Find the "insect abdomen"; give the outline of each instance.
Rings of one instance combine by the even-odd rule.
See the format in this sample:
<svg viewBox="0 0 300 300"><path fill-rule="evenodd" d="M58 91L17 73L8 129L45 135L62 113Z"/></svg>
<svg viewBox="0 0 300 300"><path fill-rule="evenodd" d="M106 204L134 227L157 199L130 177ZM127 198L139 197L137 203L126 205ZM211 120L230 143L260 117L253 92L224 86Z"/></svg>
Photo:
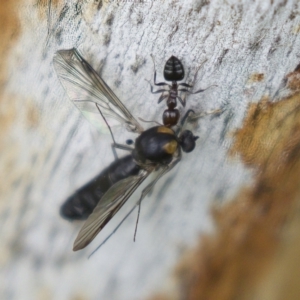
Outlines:
<svg viewBox="0 0 300 300"><path fill-rule="evenodd" d="M134 161L132 155L129 155L115 161L110 165L106 168L97 176L81 188L79 189L64 202L60 209L60 213L62 217L67 219L74 220L85 220L91 214L95 207L98 203L107 190L118 181L133 175L137 175L140 169L140 168Z"/></svg>
<svg viewBox="0 0 300 300"><path fill-rule="evenodd" d="M170 81L179 81L183 79L184 77L184 69L182 64L179 59L174 56L171 56L167 61L164 68L164 76L165 80Z"/></svg>

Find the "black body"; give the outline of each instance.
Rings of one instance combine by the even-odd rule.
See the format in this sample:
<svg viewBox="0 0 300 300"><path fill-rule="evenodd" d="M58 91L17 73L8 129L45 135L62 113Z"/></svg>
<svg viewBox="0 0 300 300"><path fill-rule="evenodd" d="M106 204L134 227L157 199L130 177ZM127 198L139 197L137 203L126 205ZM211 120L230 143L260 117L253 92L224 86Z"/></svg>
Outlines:
<svg viewBox="0 0 300 300"><path fill-rule="evenodd" d="M150 162L152 163L165 165L170 163L176 150L178 146L178 142L176 137L174 131L167 127L163 126L157 126L149 129L145 131L136 139L135 144L135 148L133 152L133 157L138 161L142 163Z"/></svg>
<svg viewBox="0 0 300 300"><path fill-rule="evenodd" d="M100 174L69 197L61 207L60 212L63 217L69 219L87 219L75 240L73 247L74 251L80 250L88 245L152 172L157 171L154 179L142 191L139 200L127 215L131 213L135 206L139 206L138 216L139 216L141 200L152 190L158 180L177 165L182 156L181 152L191 152L195 146L196 137L189 131L184 129L194 112L189 110L183 118L180 125L174 132L169 126L177 125L180 116L176 106L176 99L180 100L184 107L185 103L177 94L182 91L190 92L186 89L179 89L177 86L192 87L185 83L177 84L177 81L184 78L184 70L182 64L176 57L172 56L165 65L164 75L166 80L172 81L172 85L165 83L156 83L156 71L154 75L154 83L159 86L168 86L168 89L157 90L155 93L167 92L167 95L161 94L159 102L166 98L168 108L164 113L164 126L158 126L145 130L105 82L75 48L67 50L59 50L54 57L54 66L60 80L70 99L87 118L99 113L102 118L99 125L103 127L103 120L108 127L112 137L112 147L131 151L131 154L117 160L103 170ZM139 134L135 141L134 147L129 147L132 141L128 140L126 145L116 143L109 123L106 117L115 119L123 123L130 132ZM126 218L126 216L114 231L119 227Z"/></svg>
<svg viewBox="0 0 300 300"><path fill-rule="evenodd" d="M180 81L184 78L184 74L185 75L183 66L180 60L174 56L171 56L167 61L164 68L164 76L165 80L170 81Z"/></svg>
<svg viewBox="0 0 300 300"><path fill-rule="evenodd" d="M194 150L196 137L189 131L184 131L178 140L173 130L165 126L155 126L141 133L135 141L135 148L131 154L115 161L105 169L96 177L79 189L65 201L60 210L61 216L67 219L74 220L85 220L90 215L105 193L116 183L121 180L138 174L141 168L139 165L150 164L167 165L172 161L174 154L177 150L180 144L184 152L189 152Z"/></svg>
<svg viewBox="0 0 300 300"><path fill-rule="evenodd" d="M154 84L158 86L168 86L168 89L163 89L153 92L152 87L151 88L151 92L154 93L166 92L168 94L162 94L158 101L159 104L162 100L166 99L166 103L168 108L163 112L163 124L170 127L177 125L180 117L180 113L176 107L178 98L183 106L185 106L185 101L178 94L178 92L189 92L188 88L192 87L184 82L179 84L176 82L183 79L185 74L183 65L179 59L172 55L167 61L164 67L164 76L165 80L172 82L169 84L164 82L156 83L156 71L154 74ZM179 85L186 88L179 89Z"/></svg>
<svg viewBox="0 0 300 300"><path fill-rule="evenodd" d="M61 216L67 219L74 220L85 220L91 214L95 207L98 203L107 190L118 181L133 175L137 175L140 169L140 168L135 162L131 154L124 157L115 161L106 168L97 176L85 185L76 191L73 195L68 198L60 208L60 212Z"/></svg>
<svg viewBox="0 0 300 300"><path fill-rule="evenodd" d="M163 113L163 125L174 126L179 122L180 114L177 108L176 110L177 103L176 98L178 98L178 86L177 81L184 79L184 69L182 64L179 59L172 55L167 61L164 68L164 78L168 81L172 81L169 92L166 102L168 108ZM161 99L159 102L163 100Z"/></svg>

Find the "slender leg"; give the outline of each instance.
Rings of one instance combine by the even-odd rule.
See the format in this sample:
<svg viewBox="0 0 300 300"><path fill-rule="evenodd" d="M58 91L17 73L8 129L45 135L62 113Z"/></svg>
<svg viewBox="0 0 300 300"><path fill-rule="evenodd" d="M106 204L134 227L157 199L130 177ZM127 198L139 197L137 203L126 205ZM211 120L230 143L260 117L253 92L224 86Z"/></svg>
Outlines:
<svg viewBox="0 0 300 300"><path fill-rule="evenodd" d="M138 119L143 122L148 123L154 123L159 126L164 126L162 124L156 121L153 121L145 120L139 117Z"/></svg>
<svg viewBox="0 0 300 300"><path fill-rule="evenodd" d="M114 144L111 144L111 148L115 158L115 160L119 159L116 149L119 149L131 152L133 149L133 148L127 145L120 144L116 143L112 143Z"/></svg>
<svg viewBox="0 0 300 300"><path fill-rule="evenodd" d="M200 89L194 92L189 91L191 90L185 89L178 89L178 91L185 92L187 92L191 94L195 94L200 93L205 91L211 87L214 86L219 86L217 85L212 85L204 89Z"/></svg>
<svg viewBox="0 0 300 300"><path fill-rule="evenodd" d="M159 97L158 102L158 103L162 102L164 99L168 98L168 95L165 95L163 94Z"/></svg>
<svg viewBox="0 0 300 300"><path fill-rule="evenodd" d="M167 92L170 90L168 89L162 89L155 91L154 92L153 87L150 82L151 81L145 80L149 82L150 88L151 93L154 94L163 92ZM161 85L162 87L162 85L166 86L164 85L170 86L167 84L158 84L156 85Z"/></svg>
<svg viewBox="0 0 300 300"><path fill-rule="evenodd" d="M200 93L207 90L208 89L214 86L218 87L217 86L219 85L212 85L208 87L207 88L198 90L194 92L190 92L190 94L195 94Z"/></svg>
<svg viewBox="0 0 300 300"><path fill-rule="evenodd" d="M184 128L185 127L187 123L195 113L194 110L190 109L185 113L185 114L182 119L181 122L181 128Z"/></svg>
<svg viewBox="0 0 300 300"><path fill-rule="evenodd" d="M168 165L164 166L155 179L149 184L145 187L141 194L141 196L139 200L136 204L135 206L139 206L138 212L135 229L134 234L134 239L133 239L135 242L137 232L137 228L140 214L141 204L142 201L145 196L152 190L159 179L164 175L174 168L181 159L181 152L179 152L179 157L174 160Z"/></svg>
<svg viewBox="0 0 300 300"><path fill-rule="evenodd" d="M178 89L178 91L183 92L189 92L189 93L191 92L187 89Z"/></svg>
<svg viewBox="0 0 300 300"><path fill-rule="evenodd" d="M132 151L133 149L132 147L127 145L115 143L113 143L112 146L113 148L118 149L124 150L127 151Z"/></svg>
<svg viewBox="0 0 300 300"><path fill-rule="evenodd" d="M191 94L195 94L200 93L211 87L210 85L208 88L204 89L200 89L194 92L192 92L187 89L180 89L177 91L182 91L187 92ZM195 85L190 85L186 83L179 83L178 86L182 86L184 87L191 88ZM196 72L194 76L194 78L193 82L195 82L198 72L201 67L206 60L199 66L199 67ZM216 85L211 85L214 86L218 86Z"/></svg>
<svg viewBox="0 0 300 300"><path fill-rule="evenodd" d="M185 97L183 100L180 96L175 97L179 100L183 107L185 107L186 103Z"/></svg>
<svg viewBox="0 0 300 300"><path fill-rule="evenodd" d="M111 128L107 122L106 118L105 118L100 109L98 104L96 102L95 104L99 112L106 124L109 130L114 144L116 144Z"/></svg>
<svg viewBox="0 0 300 300"><path fill-rule="evenodd" d="M113 144L111 144L111 147L114 157L115 160L118 160L118 157L115 145Z"/></svg>
<svg viewBox="0 0 300 300"><path fill-rule="evenodd" d="M193 86L186 83L179 83L178 86L184 86L185 87L192 88Z"/></svg>
<svg viewBox="0 0 300 300"><path fill-rule="evenodd" d="M117 161L118 157L117 154L115 150L116 149L120 149L128 151L132 151L133 149L132 147L125 145L117 143L116 142L113 135L111 128L107 122L106 119L102 113L97 103L96 106L99 112L103 118L110 132L113 142L111 146L112 146L112 150L115 158Z"/></svg>
<svg viewBox="0 0 300 300"><path fill-rule="evenodd" d="M200 112L202 113L195 114L191 116L189 116L188 121L192 121L205 116L207 115L214 114L219 114L223 112L225 110L219 109L214 110L205 112Z"/></svg>
<svg viewBox="0 0 300 300"><path fill-rule="evenodd" d="M117 149L125 150L126 151L130 151L130 153L133 149L133 148L127 145L115 143L112 143L111 146L112 150L115 160L118 160L118 156L116 150Z"/></svg>
<svg viewBox="0 0 300 300"><path fill-rule="evenodd" d="M136 206L135 204L132 208L121 221L116 227L104 240L88 257L89 259L100 247L101 249L101 246L107 242L107 241L119 228L127 218L134 210L136 207Z"/></svg>
<svg viewBox="0 0 300 300"><path fill-rule="evenodd" d="M168 92L170 90L166 89L162 89L155 91L153 91L153 89L152 85L150 85L150 89L152 94L160 93L164 92Z"/></svg>
<svg viewBox="0 0 300 300"><path fill-rule="evenodd" d="M156 70L154 58L152 54L151 53L152 62L153 60L154 70L154 84L158 86L168 85L167 83L163 82L157 83L156 80Z"/></svg>
<svg viewBox="0 0 300 300"><path fill-rule="evenodd" d="M189 109L185 114L183 118L182 117L181 126L182 127L187 123L189 122L205 116L207 115L214 114L218 114L224 111L223 109L218 109L210 111L198 113L196 114L193 109Z"/></svg>
<svg viewBox="0 0 300 300"><path fill-rule="evenodd" d="M176 135L179 136L184 130L188 123L195 120L210 114L219 114L223 112L225 110L223 109L218 109L206 112L202 112L197 114L191 109L189 109L182 118L181 123L179 127L176 131Z"/></svg>
<svg viewBox="0 0 300 300"><path fill-rule="evenodd" d="M208 59L205 59L198 68L194 76L194 78L193 82L195 83L196 79L197 76L199 71L202 66L207 60ZM194 87L194 84L193 85Z"/></svg>
<svg viewBox="0 0 300 300"><path fill-rule="evenodd" d="M156 80L156 71L154 71L154 83L156 86L160 86L169 85L165 82L161 82L157 83Z"/></svg>

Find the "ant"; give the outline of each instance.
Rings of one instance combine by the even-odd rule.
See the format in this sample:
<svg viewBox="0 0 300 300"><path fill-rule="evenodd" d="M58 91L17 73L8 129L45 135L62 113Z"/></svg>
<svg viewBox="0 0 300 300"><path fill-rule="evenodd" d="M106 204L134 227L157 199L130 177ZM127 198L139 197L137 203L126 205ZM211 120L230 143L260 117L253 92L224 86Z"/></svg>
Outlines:
<svg viewBox="0 0 300 300"><path fill-rule="evenodd" d="M186 83L176 83L183 79L185 75L184 68L181 62L177 57L173 56L170 57L165 64L164 69L164 79L171 82L171 85L166 82L156 82L156 75L155 64L153 56L151 55L154 65L154 85L159 86L169 86L166 88L160 89L156 91L153 91L153 87L150 83L151 89L151 93L154 94L158 93L162 93L158 100L158 103L165 99L168 108L163 112L163 124L170 127L177 125L180 117L180 113L176 107L177 105L177 98L184 108L186 104L186 100L182 98L178 95L178 92L184 92L192 94L196 94L204 91L207 89L201 89L192 93L190 90L193 86ZM178 88L182 86L184 88ZM163 93L167 91L167 94Z"/></svg>

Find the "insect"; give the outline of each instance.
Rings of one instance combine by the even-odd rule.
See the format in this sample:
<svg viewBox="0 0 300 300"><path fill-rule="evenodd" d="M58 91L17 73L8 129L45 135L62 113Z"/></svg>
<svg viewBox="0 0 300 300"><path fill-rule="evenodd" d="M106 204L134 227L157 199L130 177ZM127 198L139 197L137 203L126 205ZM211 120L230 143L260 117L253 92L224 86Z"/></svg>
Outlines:
<svg viewBox="0 0 300 300"><path fill-rule="evenodd" d="M193 86L186 83L177 83L177 81L182 81L185 75L184 68L180 60L176 56L171 56L165 64L163 73L164 75L164 79L171 82L171 84L164 82L156 83L156 69L154 72L154 84L157 86L162 86L165 88L154 91L152 85L150 85L151 89L151 93L155 94L158 93L162 93L158 100L158 104L166 98L166 103L168 108L164 111L162 119L165 126L175 126L179 122L180 114L177 108L177 98L184 108L186 104L185 98L181 98L177 92L184 92L192 94L196 94L205 91L205 89L201 89L192 93L190 90ZM155 69L155 65L153 57L154 68ZM184 88L178 88L182 86Z"/></svg>
<svg viewBox="0 0 300 300"><path fill-rule="evenodd" d="M109 87L75 48L68 50L59 50L54 57L54 66L58 76L70 99L87 117L93 114L100 115L108 127L113 139L113 147L130 151L129 155L117 160L104 170L93 180L79 190L64 203L61 209L63 215L72 219L87 219L80 231L73 245L73 250L77 251L87 246L118 211L140 185L152 172L157 171L155 179L146 186L136 204L139 208L138 213L139 218L140 206L142 200L162 176L168 172L181 160L182 152L190 152L194 150L197 137L190 131L184 129L189 120L194 114L193 110L188 111L176 132L169 127L164 125L152 127L146 130L137 121ZM133 147L116 143L107 119L113 119L123 123L129 131L139 134L136 139Z"/></svg>

